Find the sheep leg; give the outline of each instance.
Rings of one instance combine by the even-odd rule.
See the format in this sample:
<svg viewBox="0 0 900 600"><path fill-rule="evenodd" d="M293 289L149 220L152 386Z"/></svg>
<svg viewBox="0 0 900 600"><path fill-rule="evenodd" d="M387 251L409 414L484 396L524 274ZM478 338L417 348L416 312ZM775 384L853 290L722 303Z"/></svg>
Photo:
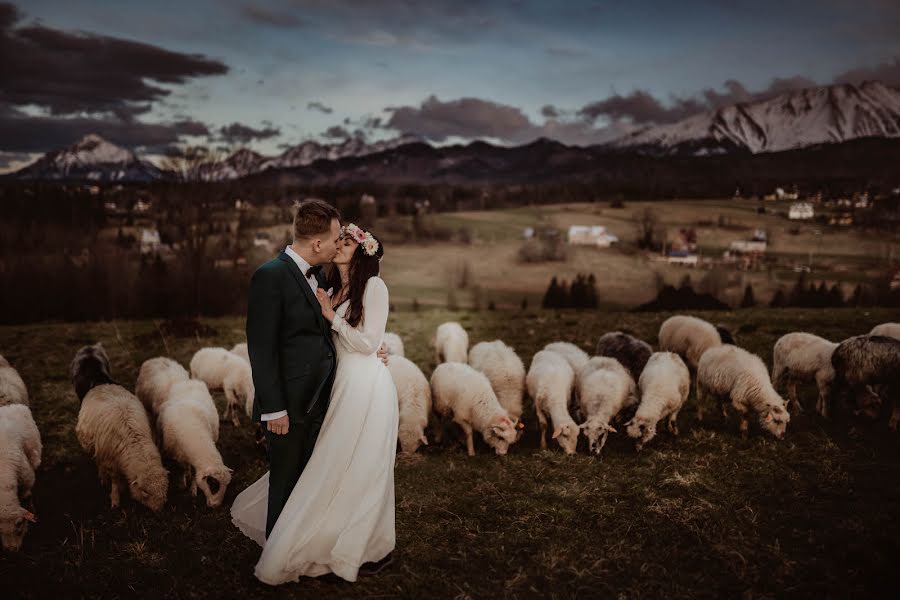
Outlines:
<svg viewBox="0 0 900 600"><path fill-rule="evenodd" d="M442 441L444 430L445 423L442 418L439 417L435 419L433 430L433 434L434 440L436 445L440 445Z"/></svg>
<svg viewBox="0 0 900 600"><path fill-rule="evenodd" d="M675 436L679 436L679 431L677 425L678 410L669 415L668 422L668 428L671 434Z"/></svg>
<svg viewBox="0 0 900 600"><path fill-rule="evenodd" d="M116 475L112 475L110 478L111 482L110 495L111 508L114 509L119 507L121 498L120 495L120 478Z"/></svg>
<svg viewBox="0 0 900 600"><path fill-rule="evenodd" d="M540 435L540 447L543 451L547 449L546 435L547 427L547 421L544 415L540 409L536 411L539 423Z"/></svg>
<svg viewBox="0 0 900 600"><path fill-rule="evenodd" d="M718 399L719 408L722 414L723 418L727 419L728 417L727 407L727 403L724 398L720 397Z"/></svg>
<svg viewBox="0 0 900 600"><path fill-rule="evenodd" d="M703 407L706 400L706 391L700 384L698 380L696 390L697 416L698 421L702 421L704 412Z"/></svg>
<svg viewBox="0 0 900 600"><path fill-rule="evenodd" d="M473 435L473 431L471 426L467 424L460 424L466 436L466 440L467 450L469 456L475 456L474 444Z"/></svg>
<svg viewBox="0 0 900 600"><path fill-rule="evenodd" d="M196 497L197 493L197 486L196 477L194 477L194 470L190 465L186 465L185 470L189 477L191 482L191 486L190 490L193 497Z"/></svg>
<svg viewBox="0 0 900 600"><path fill-rule="evenodd" d="M892 432L896 432L898 429L898 425L900 425L900 402L896 397L893 401L893 405L892 412L889 422L889 427Z"/></svg>
<svg viewBox="0 0 900 600"><path fill-rule="evenodd" d="M744 440L748 439L749 431L749 422L745 414L741 417L740 428L741 436Z"/></svg>
<svg viewBox="0 0 900 600"><path fill-rule="evenodd" d="M230 415L233 424L236 428L240 425L237 408L239 404L238 400L233 389L229 386L224 388L227 404L224 417L227 419Z"/></svg>

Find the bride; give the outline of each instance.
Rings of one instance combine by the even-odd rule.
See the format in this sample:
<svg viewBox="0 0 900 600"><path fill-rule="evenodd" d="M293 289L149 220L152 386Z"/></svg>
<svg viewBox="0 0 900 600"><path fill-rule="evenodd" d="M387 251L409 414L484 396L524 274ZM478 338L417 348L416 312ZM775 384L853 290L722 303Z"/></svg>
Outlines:
<svg viewBox="0 0 900 600"><path fill-rule="evenodd" d="M384 334L389 310L388 289L378 276L383 247L372 235L351 224L343 228L330 285L336 290L331 298L320 288L317 294L324 318L331 323L338 363L330 402L314 450L269 536L265 537L269 472L237 496L231 510L234 525L264 548L255 569L256 578L271 585L333 573L348 581L356 581L361 564L385 559L395 547L395 504L394 475L398 422L398 405L394 384L387 368L376 355Z"/></svg>

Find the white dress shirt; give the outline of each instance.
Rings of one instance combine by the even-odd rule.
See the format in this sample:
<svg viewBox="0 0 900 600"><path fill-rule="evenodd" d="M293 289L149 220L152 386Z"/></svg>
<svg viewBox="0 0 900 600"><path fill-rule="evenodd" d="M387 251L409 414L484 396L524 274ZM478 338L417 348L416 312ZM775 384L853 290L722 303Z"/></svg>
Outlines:
<svg viewBox="0 0 900 600"><path fill-rule="evenodd" d="M309 263L298 254L288 245L285 249L285 253L293 260L305 275L310 267ZM282 410L274 413L261 414L261 421L268 421L280 418L288 414L286 410ZM306 278L307 282L310 286L314 295L318 289L318 281L313 274Z"/></svg>

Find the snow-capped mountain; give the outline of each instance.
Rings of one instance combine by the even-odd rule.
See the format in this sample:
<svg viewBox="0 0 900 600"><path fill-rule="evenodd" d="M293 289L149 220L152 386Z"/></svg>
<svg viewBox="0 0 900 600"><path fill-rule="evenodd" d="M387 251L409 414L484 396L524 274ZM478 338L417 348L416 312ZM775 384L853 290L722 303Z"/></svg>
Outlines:
<svg viewBox="0 0 900 600"><path fill-rule="evenodd" d="M675 123L648 127L612 142L609 148L661 155L699 155L744 152L756 153L789 150L827 143L836 143L864 137L900 137L900 90L878 82L866 82L859 85L844 84L811 88L783 94L771 99L737 104L689 117Z"/></svg>
<svg viewBox="0 0 900 600"><path fill-rule="evenodd" d="M349 157L359 157L398 147L402 145L422 141L418 136L404 135L392 139L380 141L369 144L359 138L349 138L342 142L333 144L324 144L314 141L307 141L288 148L281 154L275 157L265 157L246 148L240 149L223 161L203 171L202 178L208 181L220 181L238 178L270 169L289 168L306 166L320 159L333 160Z"/></svg>
<svg viewBox="0 0 900 600"><path fill-rule="evenodd" d="M139 158L131 151L116 145L95 134L89 134L71 146L60 150L49 152L33 163L16 172L14 177L22 179L57 180L122 181L151 181L165 178L165 173L150 163Z"/></svg>

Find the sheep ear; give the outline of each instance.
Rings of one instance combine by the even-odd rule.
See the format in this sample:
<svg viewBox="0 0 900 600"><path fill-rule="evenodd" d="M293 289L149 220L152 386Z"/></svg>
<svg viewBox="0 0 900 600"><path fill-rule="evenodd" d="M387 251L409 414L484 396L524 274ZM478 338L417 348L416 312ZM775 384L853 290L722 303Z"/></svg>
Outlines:
<svg viewBox="0 0 900 600"><path fill-rule="evenodd" d="M37 523L37 519L35 515L31 512L26 510L23 516L26 520L32 523Z"/></svg>
<svg viewBox="0 0 900 600"><path fill-rule="evenodd" d="M771 423L773 420L773 416L771 412L769 412L764 419L764 422L769 423Z"/></svg>
<svg viewBox="0 0 900 600"><path fill-rule="evenodd" d="M501 425L508 425L512 426L512 423L509 418L505 416L502 416L498 418L496 422Z"/></svg>
<svg viewBox="0 0 900 600"><path fill-rule="evenodd" d="M607 425L607 429L611 432L613 433L617 433L617 431L613 426L609 425Z"/></svg>
<svg viewBox="0 0 900 600"><path fill-rule="evenodd" d="M516 428L520 430L524 430L525 428L525 426L523 422L519 421L516 425Z"/></svg>
<svg viewBox="0 0 900 600"><path fill-rule="evenodd" d="M632 426L634 422L634 419L631 419L622 426L627 427L625 428Z"/></svg>
<svg viewBox="0 0 900 600"><path fill-rule="evenodd" d="M558 426L554 431L552 435L552 439L556 439L560 436L562 432L560 428Z"/></svg>
<svg viewBox="0 0 900 600"><path fill-rule="evenodd" d="M428 441L426 436L423 434L419 439L424 445L428 445Z"/></svg>

